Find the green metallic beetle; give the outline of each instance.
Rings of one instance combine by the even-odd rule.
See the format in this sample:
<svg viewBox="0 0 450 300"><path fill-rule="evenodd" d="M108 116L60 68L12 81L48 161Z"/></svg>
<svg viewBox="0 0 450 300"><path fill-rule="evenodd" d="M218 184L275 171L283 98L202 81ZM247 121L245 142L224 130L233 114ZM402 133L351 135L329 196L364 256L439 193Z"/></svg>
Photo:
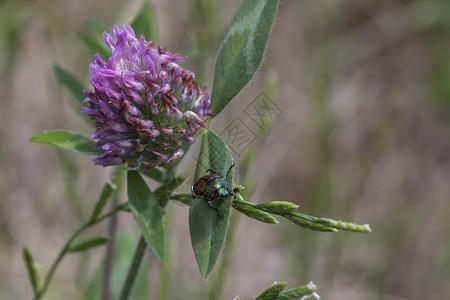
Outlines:
<svg viewBox="0 0 450 300"><path fill-rule="evenodd" d="M222 220L223 216L220 215L218 207L214 206L212 202L218 199L225 198L229 197L230 195L236 198L235 192L231 189L226 181L229 174L235 164L233 164L228 170L225 177L222 177L222 175L215 171L210 169L206 170L212 172L212 174L203 176L194 183L191 187L191 194L193 198L200 198L206 201L209 206L217 212L217 216Z"/></svg>

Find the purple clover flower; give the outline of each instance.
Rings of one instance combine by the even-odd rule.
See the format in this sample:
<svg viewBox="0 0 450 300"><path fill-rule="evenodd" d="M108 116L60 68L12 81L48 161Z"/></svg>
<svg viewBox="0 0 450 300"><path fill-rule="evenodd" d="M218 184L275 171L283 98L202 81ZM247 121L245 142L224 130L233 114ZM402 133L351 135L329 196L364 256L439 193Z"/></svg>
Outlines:
<svg viewBox="0 0 450 300"><path fill-rule="evenodd" d="M97 148L102 148L106 152L92 160L97 164L105 166L122 164L130 161L130 167L138 169L144 164L146 169L165 163L169 163L181 157L194 140L194 135L200 127L206 128L205 119L214 115L210 110L210 99L205 89L203 91L196 82L193 73L182 68L176 63L186 59L177 54L173 54L162 47L156 46L153 41L147 42L142 34L138 41L131 26L123 26L123 31L114 26L113 37L106 32L102 35L111 52L111 57L104 63L99 54L95 54L95 62L90 65L91 72L90 81L94 88L94 91L83 91L87 97L84 101L90 107L83 107L82 111L90 116L96 123L97 131L91 135L93 139L98 139Z"/></svg>

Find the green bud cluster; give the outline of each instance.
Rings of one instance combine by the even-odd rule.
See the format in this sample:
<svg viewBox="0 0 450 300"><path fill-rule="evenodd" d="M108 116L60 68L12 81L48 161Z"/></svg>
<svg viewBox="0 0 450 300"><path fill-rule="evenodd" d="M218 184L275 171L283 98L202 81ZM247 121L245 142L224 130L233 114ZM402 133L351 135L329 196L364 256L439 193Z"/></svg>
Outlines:
<svg viewBox="0 0 450 300"><path fill-rule="evenodd" d="M286 286L286 282L274 282L271 286L262 292L255 300L266 300L289 299L305 299L313 297L320 300L320 296L317 293L316 285L312 282L305 286L301 286L287 290L283 292L283 290Z"/></svg>
<svg viewBox="0 0 450 300"><path fill-rule="evenodd" d="M271 214L275 214L283 217L299 226L310 230L326 232L337 232L340 230L354 232L367 233L372 231L368 224L360 225L355 223L339 221L327 218L320 218L296 212L295 211L299 206L294 203L286 201L275 201L260 203L245 201L240 193L245 187L238 185L234 185L233 189L236 194L236 199L232 201L232 207L241 213L249 217L264 223L271 224L277 224L280 222ZM170 196L170 199L178 201L188 205L192 205L192 196L189 194L177 194ZM176 184L169 184L168 192L170 194L177 185ZM177 184L183 179L181 178L177 178Z"/></svg>
<svg viewBox="0 0 450 300"><path fill-rule="evenodd" d="M319 218L318 217L317 222L333 228L340 229L346 231L359 232L364 233L371 232L371 229L369 224L359 225L355 223L346 222L333 220L332 219L324 218Z"/></svg>
<svg viewBox="0 0 450 300"><path fill-rule="evenodd" d="M317 299L321 298L320 297L317 293L317 289L316 285L312 282L311 282L307 285L294 288L288 290L283 292L278 295L278 299L297 299L301 298L304 299L308 296L313 296Z"/></svg>
<svg viewBox="0 0 450 300"><path fill-rule="evenodd" d="M280 214L288 212L295 211L299 206L293 203L285 201L271 201L273 202L268 202L257 204L255 207L262 210L267 212L276 214Z"/></svg>
<svg viewBox="0 0 450 300"><path fill-rule="evenodd" d="M242 196L238 192L243 188L240 186L234 186L234 189L237 194L237 199L232 201L232 207L249 217L265 223L274 224L280 223L271 214L279 215L289 220L295 224L304 228L317 231L328 232L338 232L338 229L346 231L366 233L371 231L370 226L367 224L361 225L353 223L338 221L327 218L320 218L299 213L294 211L300 206L293 203L285 201L274 201L262 203L256 203L245 201Z"/></svg>
<svg viewBox="0 0 450 300"><path fill-rule="evenodd" d="M285 282L274 282L271 286L262 292L255 300L267 300L278 299L278 297L280 293L285 287L288 284Z"/></svg>
<svg viewBox="0 0 450 300"><path fill-rule="evenodd" d="M233 190L235 193L239 193L246 188L244 186L235 184L234 186L233 184Z"/></svg>
<svg viewBox="0 0 450 300"><path fill-rule="evenodd" d="M266 212L262 210L255 208L254 206L248 205L248 202L244 201L243 202L242 196L238 194L237 197L241 199L242 200L234 200L232 203L233 208L244 214L249 217L265 223L272 224L277 224L280 222L273 217L273 216Z"/></svg>

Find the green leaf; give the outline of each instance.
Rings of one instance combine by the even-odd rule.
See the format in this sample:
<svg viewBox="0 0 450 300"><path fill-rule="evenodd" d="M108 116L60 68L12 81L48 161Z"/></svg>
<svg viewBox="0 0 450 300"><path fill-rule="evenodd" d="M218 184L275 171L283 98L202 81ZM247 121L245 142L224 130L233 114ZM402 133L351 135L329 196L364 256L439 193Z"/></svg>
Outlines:
<svg viewBox="0 0 450 300"><path fill-rule="evenodd" d="M74 108L82 117L89 125L94 125L94 121L87 115L81 112L81 107L85 107L88 105L81 102L86 98L86 97L83 91L85 88L76 77L63 69L57 64L54 64L53 67L56 78L58 82L68 90L71 95L74 102Z"/></svg>
<svg viewBox="0 0 450 300"><path fill-rule="evenodd" d="M233 99L250 80L260 65L272 27L278 6L278 0L243 0L232 20L219 50L216 62L213 85L211 110L217 114Z"/></svg>
<svg viewBox="0 0 450 300"><path fill-rule="evenodd" d="M78 102L78 106L82 107L81 106L81 103L86 97L83 92L84 87L83 86L76 77L63 69L57 64L54 64L53 67L56 78L59 83L66 87L71 94Z"/></svg>
<svg viewBox="0 0 450 300"><path fill-rule="evenodd" d="M218 258L224 243L231 213L231 197L219 200L215 203L223 216L223 220L218 218L215 211L209 207L207 203L202 199L194 199L194 203L190 208L189 219L191 239L194 251L201 275L206 278L213 268ZM212 169L224 175L232 164L232 158L228 148L220 138L210 131L205 131L203 135L201 148L195 175L195 181L207 174L207 169ZM232 172L228 178L228 183L231 188L232 185Z"/></svg>
<svg viewBox="0 0 450 300"><path fill-rule="evenodd" d="M158 40L158 34L157 29L156 18L153 7L150 3L146 2L142 7L139 14L135 19L131 26L133 29L138 39L139 39L140 34L143 34L147 40L151 40L156 41Z"/></svg>
<svg viewBox="0 0 450 300"><path fill-rule="evenodd" d="M98 155L103 153L104 151L100 149L95 149L95 142L91 139L80 134L74 132L62 130L56 130L49 132L45 132L36 135L30 139L30 142L44 144L49 145L63 149L73 152L81 154L87 154Z"/></svg>
<svg viewBox="0 0 450 300"><path fill-rule="evenodd" d="M166 182L155 190L154 195L157 200L160 204L161 207L165 207L167 202L171 197L172 192L182 184L184 180L184 177L173 177Z"/></svg>
<svg viewBox="0 0 450 300"><path fill-rule="evenodd" d="M33 289L34 294L37 295L39 294L39 277L35 263L31 253L29 249L25 247L24 249L23 247L23 256L28 273L29 278Z"/></svg>
<svg viewBox="0 0 450 300"><path fill-rule="evenodd" d="M110 29L100 22L94 19L90 19L88 22L88 24L94 34L97 41L101 41L104 42L103 33L108 31Z"/></svg>
<svg viewBox="0 0 450 300"><path fill-rule="evenodd" d="M255 300L274 300L278 299L278 296L281 291L285 288L286 284L286 282L274 282L271 286L261 293Z"/></svg>
<svg viewBox="0 0 450 300"><path fill-rule="evenodd" d="M111 196L113 192L114 188L115 190L116 188L112 183L108 182L109 183L106 183L99 198L93 211L92 215L90 219L91 222L95 221L99 216L103 210L108 200Z"/></svg>
<svg viewBox="0 0 450 300"><path fill-rule="evenodd" d="M164 169L160 169L155 167L156 168L150 168L140 172L144 175L158 182L163 183L165 180L166 176L166 172Z"/></svg>
<svg viewBox="0 0 450 300"><path fill-rule="evenodd" d="M71 95L74 101L74 108L76 112L80 114L83 119L90 125L94 125L94 122L88 115L81 112L81 107L85 107L88 105L82 102L86 97L83 92L84 88L85 89L78 79L74 76L61 68L59 65L55 64L53 66L53 70L57 79L59 83L67 89Z"/></svg>
<svg viewBox="0 0 450 300"><path fill-rule="evenodd" d="M104 245L108 243L109 239L109 237L105 236L98 236L100 237L95 237L79 243L72 245L68 248L68 252L80 252L88 250L92 248Z"/></svg>
<svg viewBox="0 0 450 300"><path fill-rule="evenodd" d="M129 205L134 218L146 241L149 246L160 260L164 260L165 250L165 241L164 230L160 208L157 201L138 171L128 171L128 179L127 177L128 191Z"/></svg>
<svg viewBox="0 0 450 300"><path fill-rule="evenodd" d="M74 104L74 108L82 117L87 123L93 125L94 121L87 115L81 112L81 107L85 107L88 105L81 102L86 98L83 92L85 88L76 77L63 69L57 64L54 64L53 67L56 78L58 82L67 89L72 97Z"/></svg>
<svg viewBox="0 0 450 300"><path fill-rule="evenodd" d="M77 35L79 39L83 42L93 56L97 53L98 53L103 60L107 60L107 58L111 55L109 49L103 41L103 43L81 32L78 32Z"/></svg>

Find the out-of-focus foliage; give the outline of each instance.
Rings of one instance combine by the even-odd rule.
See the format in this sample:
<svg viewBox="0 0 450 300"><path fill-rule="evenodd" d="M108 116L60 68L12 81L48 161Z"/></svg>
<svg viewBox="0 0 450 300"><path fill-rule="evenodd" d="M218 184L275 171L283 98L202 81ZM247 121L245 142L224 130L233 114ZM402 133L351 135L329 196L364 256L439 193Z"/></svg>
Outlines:
<svg viewBox="0 0 450 300"><path fill-rule="evenodd" d="M270 227L246 218L240 218L233 237L235 241L222 289L224 299L232 299L237 293L244 299L251 299L276 279L296 285L312 280L317 284L324 299L450 299L450 243L447 237L450 227L449 181L450 177L450 33L450 5L448 0L380 0L298 1L290 0L281 4L262 66L251 83L239 96L239 101L227 108L210 126L225 139L232 120L237 116L253 132L259 133L260 127L246 110L262 91L266 76L275 73L278 79L277 93L269 96L283 112L272 119L270 131L263 131L268 138L254 152L255 165L249 167L242 160L246 151L234 155L237 166L246 165L246 171L256 182L253 202L292 201L300 205L299 210L307 214L371 223L372 235L337 234L329 235L303 231L283 220L281 226ZM140 4L120 1L85 1L39 2L7 0L0 5L0 57L2 108L0 115L0 289L1 299L31 299L31 291L21 259L21 247L26 244L33 249L33 256L43 272L68 235L95 204L99 186L106 181L108 170L93 167L88 156L70 157L53 149L29 144L29 137L50 128L69 128L87 135L90 131L68 104L69 93L58 86L52 68L54 61L87 83L88 65L93 59L75 32L90 33L88 20L97 19L107 25L128 21ZM201 71L197 78L211 87L215 55L226 28L240 1L199 0L182 2L154 1L161 43L178 52L191 52L186 68ZM191 274L198 274L187 227L188 208L180 204L174 211L173 236L167 237L172 253L170 283L164 283L172 299L204 299L215 294L215 270L210 274L208 282ZM50 299L79 299L88 285L105 250L101 246L79 256L72 256L64 262L64 271L57 275L48 295ZM150 256L151 274L158 274L162 267L154 256ZM135 228L130 216L120 216L121 226ZM158 286L159 276L151 276L151 286ZM185 167L183 174L193 174L195 169ZM193 179L193 175L185 184L185 193ZM94 235L104 234L104 228L98 228Z"/></svg>
<svg viewBox="0 0 450 300"><path fill-rule="evenodd" d="M115 259L113 264L112 277L112 281L111 288L112 286L111 297L114 299L118 299L123 281L124 275L127 271L132 258L134 249L136 245L136 238L137 236L130 232L119 232L115 245ZM101 298L103 267L104 263L102 262L97 265L98 269L94 273L93 279L89 287L84 295L84 300L93 300ZM147 268L142 268L138 275L137 281L132 294L132 299L148 299L148 294L149 288L147 283L149 274Z"/></svg>
<svg viewBox="0 0 450 300"><path fill-rule="evenodd" d="M21 46L21 35L23 31L24 24L27 18L30 13L30 9L24 5L17 5L12 1L8 1L0 6L0 26L1 24L0 33L0 71L2 75L12 67L17 57L17 49Z"/></svg>

